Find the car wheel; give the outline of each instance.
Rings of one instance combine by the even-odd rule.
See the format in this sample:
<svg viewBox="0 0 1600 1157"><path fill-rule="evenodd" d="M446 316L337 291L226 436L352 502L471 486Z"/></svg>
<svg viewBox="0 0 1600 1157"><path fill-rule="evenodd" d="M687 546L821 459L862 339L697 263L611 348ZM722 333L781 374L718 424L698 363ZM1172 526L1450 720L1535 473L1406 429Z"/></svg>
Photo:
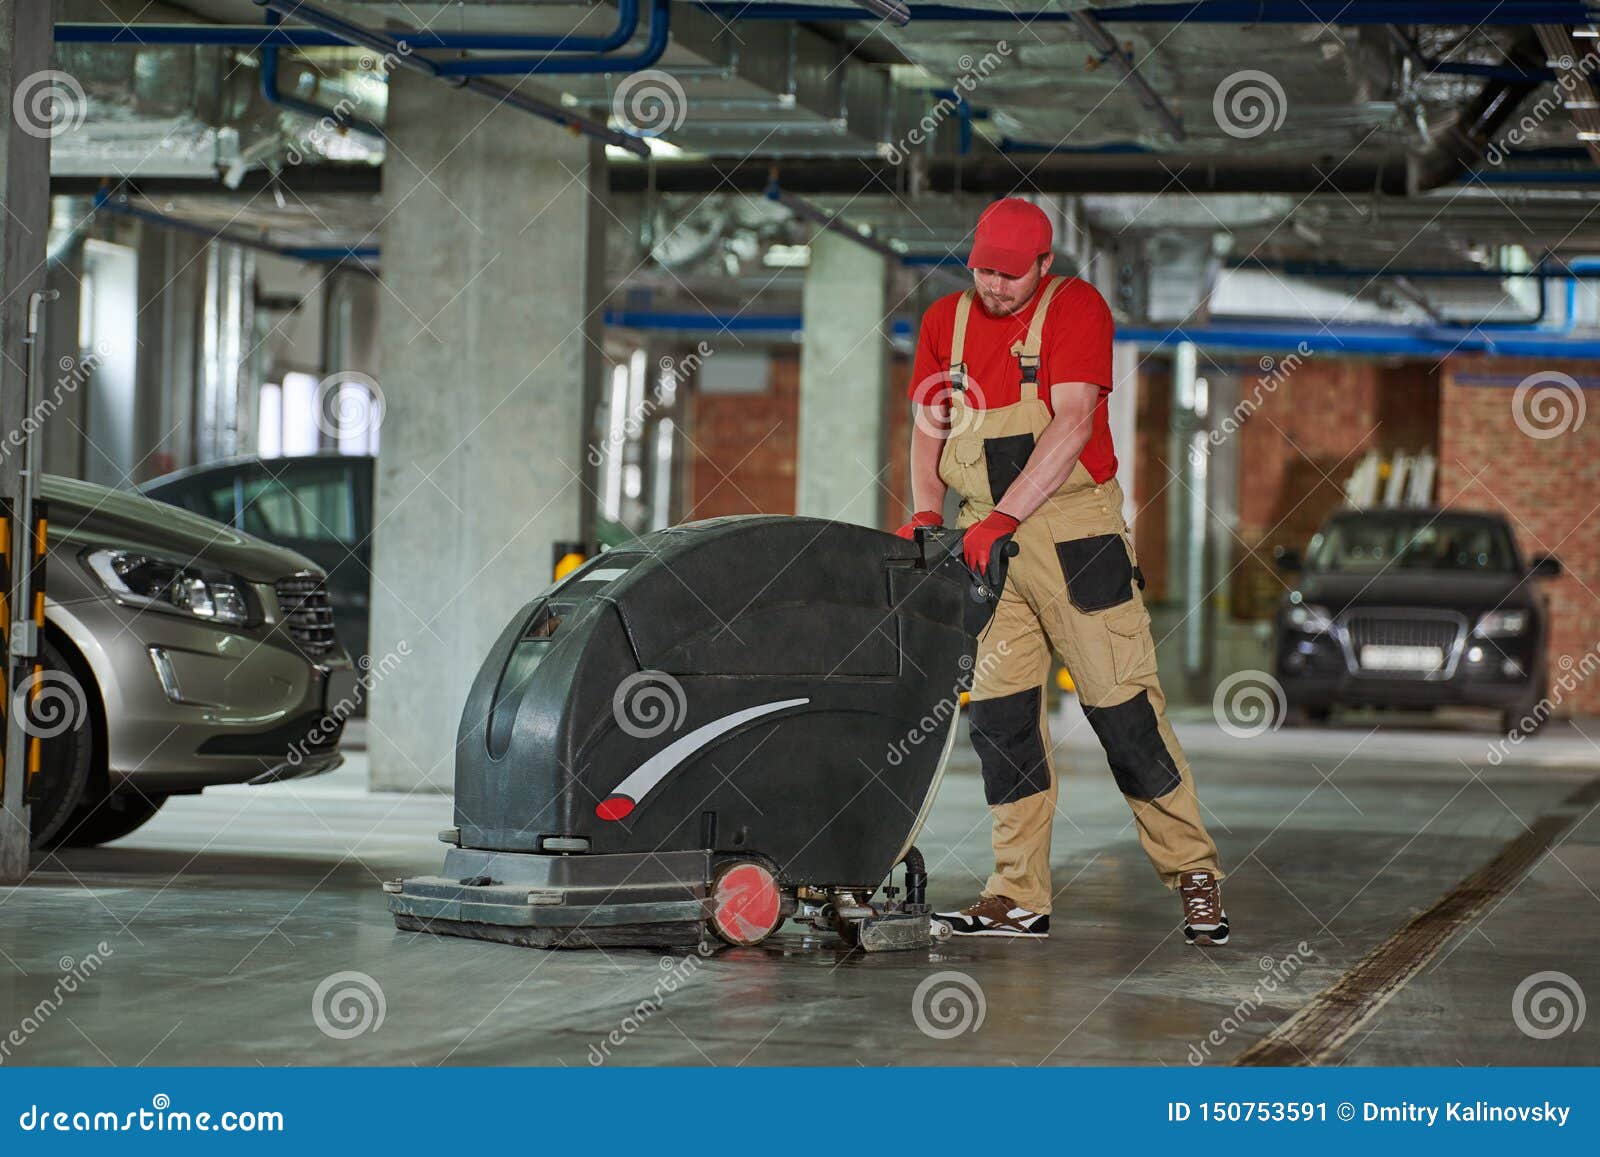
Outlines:
<svg viewBox="0 0 1600 1157"><path fill-rule="evenodd" d="M56 836L55 847L91 847L114 841L132 833L154 817L169 797L161 794L143 794L136 791L123 791L100 796L97 801L82 803Z"/></svg>
<svg viewBox="0 0 1600 1157"><path fill-rule="evenodd" d="M23 720L24 731L40 738L40 766L27 785L32 845L37 849L49 847L83 800L89 784L93 750L93 731L87 697L89 691L80 684L61 652L47 639L40 639L40 673L34 702Z"/></svg>

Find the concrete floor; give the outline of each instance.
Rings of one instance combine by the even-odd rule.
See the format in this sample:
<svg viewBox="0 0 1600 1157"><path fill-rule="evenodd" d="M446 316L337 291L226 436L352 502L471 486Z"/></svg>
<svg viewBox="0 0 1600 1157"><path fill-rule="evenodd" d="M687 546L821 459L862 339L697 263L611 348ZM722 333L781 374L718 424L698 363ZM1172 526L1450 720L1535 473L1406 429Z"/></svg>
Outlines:
<svg viewBox="0 0 1600 1157"><path fill-rule="evenodd" d="M262 789L221 789L173 802L146 828L113 847L42 857L26 885L0 893L0 1061L10 1064L220 1065L657 1064L1227 1064L1600 770L1600 724L1556 724L1499 768L1486 762L1494 734L1472 717L1399 730L1359 716L1325 729L1231 739L1202 717L1178 720L1228 872L1225 899L1236 930L1231 945L1204 954L1183 944L1176 899L1158 884L1130 829L1128 813L1075 707L1056 726L1065 772L1054 854L1060 897L1049 942L957 941L922 952L859 956L794 928L766 946L699 959L641 950L554 953L394 931L379 882L437 869L442 852L434 833L451 819L446 798L366 793L364 754L329 778ZM1600 1064L1600 1023L1542 1039L1519 1029L1512 994L1529 975L1558 971L1589 996L1600 994L1600 818L1584 812L1531 874L1452 939L1336 1053L1342 1064ZM988 870L987 824L975 759L963 739L924 837L937 905L968 901ZM939 1011L959 1015L963 1002L984 1011L965 1031L940 1036ZM638 1008L669 977L678 982L657 1007Z"/></svg>

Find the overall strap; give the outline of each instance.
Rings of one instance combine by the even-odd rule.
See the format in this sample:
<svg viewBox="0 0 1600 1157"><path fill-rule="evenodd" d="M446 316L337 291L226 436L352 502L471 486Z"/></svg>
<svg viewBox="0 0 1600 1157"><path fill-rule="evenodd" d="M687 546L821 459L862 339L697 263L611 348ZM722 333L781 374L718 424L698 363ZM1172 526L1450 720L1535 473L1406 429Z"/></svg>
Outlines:
<svg viewBox="0 0 1600 1157"><path fill-rule="evenodd" d="M1044 326L1051 300L1065 278L1057 276L1045 285L1039 302L1032 316L1025 339L1014 342L1010 352L1018 358L1022 374L1021 397L1025 400L1037 400L1039 396L1038 373Z"/></svg>
<svg viewBox="0 0 1600 1157"><path fill-rule="evenodd" d="M967 288L961 295L957 304L949 360L949 370L952 387L951 402L955 403L967 388L965 364L963 359L965 336L975 291Z"/></svg>

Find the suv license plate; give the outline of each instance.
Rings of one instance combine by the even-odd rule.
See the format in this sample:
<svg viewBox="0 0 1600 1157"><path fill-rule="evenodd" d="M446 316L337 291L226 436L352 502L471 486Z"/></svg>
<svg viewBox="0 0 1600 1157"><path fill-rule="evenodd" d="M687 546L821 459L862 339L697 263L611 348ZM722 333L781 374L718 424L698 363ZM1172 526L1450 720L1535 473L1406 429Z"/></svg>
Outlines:
<svg viewBox="0 0 1600 1157"><path fill-rule="evenodd" d="M1369 645L1362 646L1360 653L1360 662L1363 669L1387 671L1430 672L1438 669L1442 666L1444 655L1441 648L1434 646Z"/></svg>

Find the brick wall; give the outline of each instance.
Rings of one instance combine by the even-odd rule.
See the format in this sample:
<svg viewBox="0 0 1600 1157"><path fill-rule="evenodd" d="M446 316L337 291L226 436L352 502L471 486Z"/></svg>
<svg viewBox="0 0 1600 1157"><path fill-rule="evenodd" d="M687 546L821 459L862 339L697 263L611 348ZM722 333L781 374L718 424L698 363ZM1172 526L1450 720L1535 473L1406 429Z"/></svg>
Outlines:
<svg viewBox="0 0 1600 1157"><path fill-rule="evenodd" d="M691 521L733 514L762 513L793 514L795 509L795 478L798 425L799 354L779 348L768 362L768 380L761 392L704 394L696 387L691 392L688 445L690 458L688 507L681 521Z"/></svg>
<svg viewBox="0 0 1600 1157"><path fill-rule="evenodd" d="M1576 664L1600 643L1600 419L1600 372L1592 362L1556 363L1462 355L1448 359L1443 369L1439 494L1445 504L1504 511L1509 517L1525 556L1554 553L1564 566L1562 577L1544 581L1551 599L1551 678L1560 677L1562 655ZM1579 425L1551 438L1535 438L1521 431L1513 420L1515 386L1529 375L1555 371L1588 386L1581 395L1590 413ZM1600 677L1592 677L1565 696L1558 713L1600 714Z"/></svg>
<svg viewBox="0 0 1600 1157"><path fill-rule="evenodd" d="M1258 618L1268 614L1284 584L1270 560L1278 545L1302 550L1322 521L1343 502L1343 485L1366 452L1434 449L1438 436L1439 395L1437 374L1429 363L1390 364L1312 354L1291 360L1204 358L1201 373L1214 383L1225 377L1236 379L1240 419L1233 433L1238 456L1237 539L1228 534L1229 554L1219 565L1228 578L1229 605L1237 617ZM1170 420L1170 360L1151 358L1140 371L1136 497L1139 508L1136 542L1150 586L1146 595L1166 597L1167 500L1175 489L1166 466Z"/></svg>
<svg viewBox="0 0 1600 1157"><path fill-rule="evenodd" d="M688 476L689 496L683 521L746 513L795 513L798 440L799 357L796 348L773 347L765 388L759 392L719 394L691 390ZM908 446L911 413L905 396L911 370L909 359L898 355L890 361L885 454L889 465L883 476L886 529L894 529L910 516L901 514L909 500Z"/></svg>

